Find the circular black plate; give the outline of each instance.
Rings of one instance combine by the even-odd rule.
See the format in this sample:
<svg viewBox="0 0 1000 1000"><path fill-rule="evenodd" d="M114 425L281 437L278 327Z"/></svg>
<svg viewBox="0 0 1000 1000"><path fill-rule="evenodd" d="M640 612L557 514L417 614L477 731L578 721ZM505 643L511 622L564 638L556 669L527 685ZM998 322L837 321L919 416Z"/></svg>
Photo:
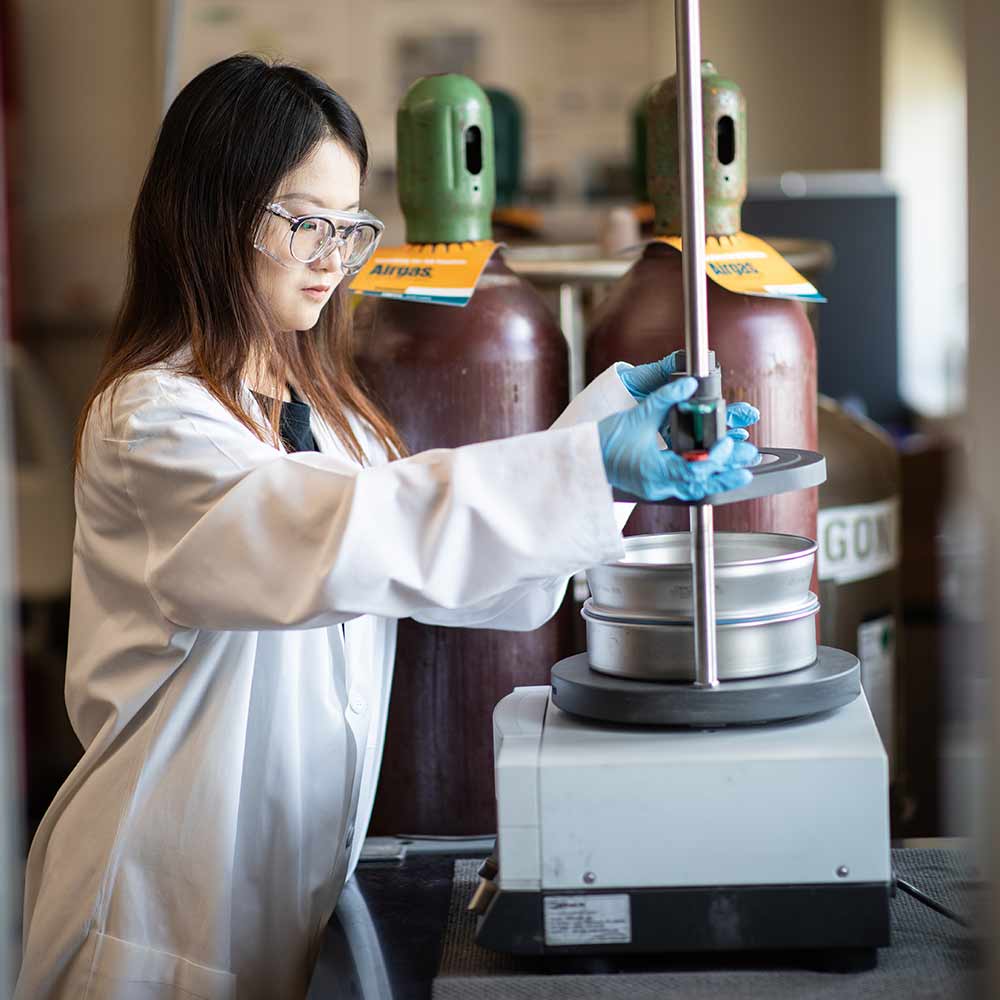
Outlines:
<svg viewBox="0 0 1000 1000"><path fill-rule="evenodd" d="M859 659L850 653L820 645L816 662L810 666L790 673L752 679L724 681L715 689L697 688L691 684L631 680L598 673L591 669L585 652L560 661L551 670L552 698L561 710L586 718L627 724L702 727L757 724L807 716L840 707L854 700L861 691Z"/></svg>
<svg viewBox="0 0 1000 1000"><path fill-rule="evenodd" d="M804 450L761 447L759 451L764 461L759 465L750 469L753 478L751 483L743 487L714 494L698 502L717 506L799 490L820 485L826 480L826 469L825 458L818 453ZM646 501L616 489L614 493L614 500L637 503L652 503L669 506L691 506L693 502L670 498L660 501Z"/></svg>

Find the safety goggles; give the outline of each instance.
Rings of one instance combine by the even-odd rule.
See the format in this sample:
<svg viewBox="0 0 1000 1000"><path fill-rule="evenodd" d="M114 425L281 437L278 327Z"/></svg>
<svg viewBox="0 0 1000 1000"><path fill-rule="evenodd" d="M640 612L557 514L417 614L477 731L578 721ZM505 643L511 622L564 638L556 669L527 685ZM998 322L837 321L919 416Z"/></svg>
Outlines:
<svg viewBox="0 0 1000 1000"><path fill-rule="evenodd" d="M269 203L264 207L268 213L287 222L290 228L288 248L292 259L304 264L311 264L322 260L339 250L341 270L346 275L356 274L369 259L377 247L384 229L384 224L369 212L330 211L298 216L292 215L278 203ZM261 233L254 243L255 248L286 268L291 266L264 244Z"/></svg>

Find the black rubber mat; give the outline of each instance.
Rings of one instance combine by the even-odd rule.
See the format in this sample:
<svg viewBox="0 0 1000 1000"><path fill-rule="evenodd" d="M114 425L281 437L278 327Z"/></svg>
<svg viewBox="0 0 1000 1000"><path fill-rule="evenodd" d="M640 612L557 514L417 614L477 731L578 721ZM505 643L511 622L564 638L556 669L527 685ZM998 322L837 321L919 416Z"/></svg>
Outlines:
<svg viewBox="0 0 1000 1000"><path fill-rule="evenodd" d="M964 928L899 891L891 903L892 946L879 951L878 967L870 971L844 974L816 971L813 958L794 953L548 958L525 958L490 952L474 943L475 917L465 909L477 884L479 861L457 860L439 970L433 989L434 1000L682 1000L832 1000L839 997L854 1000L934 1000L976 996L982 964L976 929L977 913L985 910L985 889L966 854L937 848L893 850L893 862L899 876L974 924L971 929Z"/></svg>

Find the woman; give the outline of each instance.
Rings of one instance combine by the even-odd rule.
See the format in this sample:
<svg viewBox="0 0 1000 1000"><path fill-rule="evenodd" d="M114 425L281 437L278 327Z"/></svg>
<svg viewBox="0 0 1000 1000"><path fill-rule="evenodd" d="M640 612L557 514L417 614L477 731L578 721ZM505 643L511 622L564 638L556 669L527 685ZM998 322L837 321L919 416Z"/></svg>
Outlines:
<svg viewBox="0 0 1000 1000"><path fill-rule="evenodd" d="M697 495L746 483L754 448L727 440L697 467L658 450L655 437L672 403L693 392L693 379L662 388L670 364L604 373L547 433L404 458L400 438L359 387L352 364L343 279L369 256L380 226L358 208L368 156L361 124L343 99L307 73L242 55L209 68L186 87L168 112L137 202L131 238L131 268L120 318L78 434L77 514L66 696L69 714L87 752L49 808L34 840L27 870L24 961L18 1000L157 1000L303 997L319 939L364 840L378 772L397 617L516 630L538 627L558 608L570 573L622 553L609 483L646 496Z"/></svg>

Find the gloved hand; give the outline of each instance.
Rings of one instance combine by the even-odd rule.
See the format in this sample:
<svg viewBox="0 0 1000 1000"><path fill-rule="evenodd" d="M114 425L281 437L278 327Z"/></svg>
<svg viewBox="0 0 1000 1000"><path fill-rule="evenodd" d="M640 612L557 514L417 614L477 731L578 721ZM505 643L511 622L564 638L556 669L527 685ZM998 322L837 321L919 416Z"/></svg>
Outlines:
<svg viewBox="0 0 1000 1000"><path fill-rule="evenodd" d="M668 383L669 377L677 371L676 365L678 350L659 361L629 368L623 366L618 368L618 374L626 388L637 402L642 402L650 394ZM753 425L760 419L760 413L756 408L745 402L738 402L727 405L726 421L729 435L737 442L746 441L749 435L745 428ZM669 437L665 427L661 432L669 445Z"/></svg>
<svg viewBox="0 0 1000 1000"><path fill-rule="evenodd" d="M726 437L714 446L705 460L689 462L669 450L661 450L657 436L671 408L692 395L697 387L697 380L689 377L673 382L653 392L637 407L611 415L597 423L608 482L614 486L644 500L660 500L672 497L687 501L699 500L709 495L747 485L752 479L751 473L741 466L755 463L759 457L753 445Z"/></svg>

